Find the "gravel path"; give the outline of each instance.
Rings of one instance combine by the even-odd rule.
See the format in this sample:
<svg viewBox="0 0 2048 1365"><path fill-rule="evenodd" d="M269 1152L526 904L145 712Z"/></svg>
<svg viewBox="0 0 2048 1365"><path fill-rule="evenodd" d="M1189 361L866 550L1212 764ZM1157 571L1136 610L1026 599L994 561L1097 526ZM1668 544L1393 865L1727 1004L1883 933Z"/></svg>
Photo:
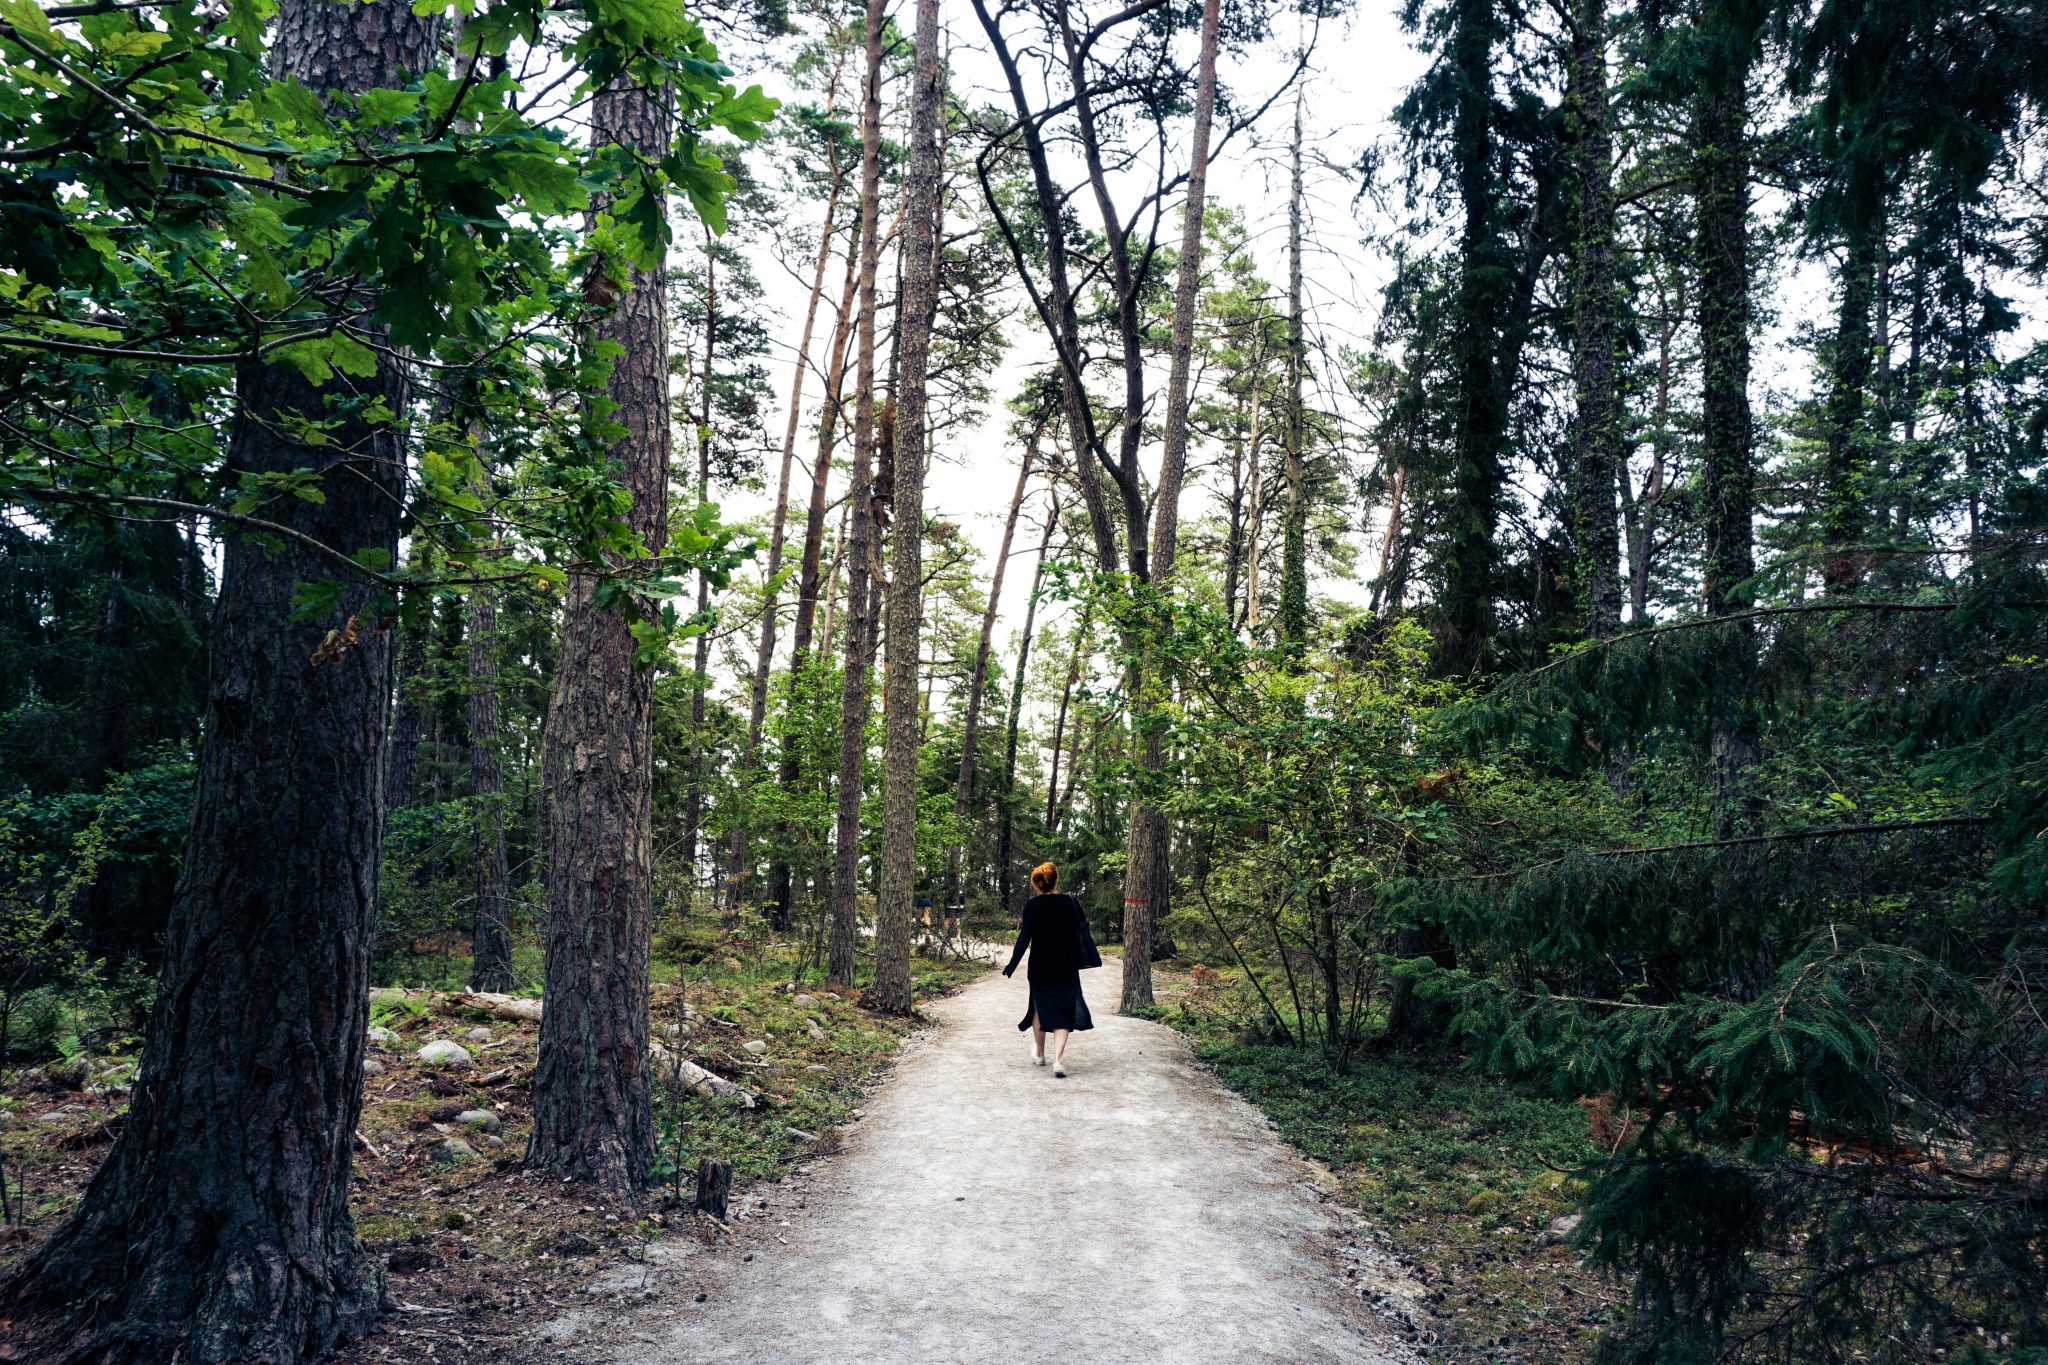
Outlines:
<svg viewBox="0 0 2048 1365"><path fill-rule="evenodd" d="M1098 1027L1073 1039L1066 1080L1031 1065L1015 1023L1024 1008L1025 984L993 975L932 1008L944 1027L911 1043L838 1154L755 1212L736 1245L675 1251L689 1264L648 1278L649 1303L613 1339L617 1361L641 1365L787 1365L925 1362L1303 1362L1385 1365L1414 1359L1346 1288L1341 1258L1379 1262L1318 1192L1318 1172L1283 1146L1256 1112L1216 1083L1169 1028L1112 1014L1119 964L1083 975ZM679 1288L702 1286L704 1303Z"/></svg>

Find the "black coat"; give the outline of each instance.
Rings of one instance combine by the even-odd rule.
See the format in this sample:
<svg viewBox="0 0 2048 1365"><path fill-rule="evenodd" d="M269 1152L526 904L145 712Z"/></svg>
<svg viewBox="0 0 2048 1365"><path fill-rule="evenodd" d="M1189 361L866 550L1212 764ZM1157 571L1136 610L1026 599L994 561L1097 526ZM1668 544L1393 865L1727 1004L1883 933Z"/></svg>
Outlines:
<svg viewBox="0 0 2048 1365"><path fill-rule="evenodd" d="M1026 978L1035 983L1071 976L1085 968L1098 968L1103 964L1087 917L1078 900L1068 894L1055 893L1033 897L1023 908L1019 932L1010 961L1003 971L1006 976L1012 974L1028 947L1032 951Z"/></svg>

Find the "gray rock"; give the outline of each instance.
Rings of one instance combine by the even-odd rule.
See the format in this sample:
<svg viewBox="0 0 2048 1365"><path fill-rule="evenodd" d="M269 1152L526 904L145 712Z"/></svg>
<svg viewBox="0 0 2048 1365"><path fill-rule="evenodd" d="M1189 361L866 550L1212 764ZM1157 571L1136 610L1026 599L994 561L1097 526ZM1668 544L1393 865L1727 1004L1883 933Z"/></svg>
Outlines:
<svg viewBox="0 0 2048 1365"><path fill-rule="evenodd" d="M488 1028L479 1026L470 1030L464 1035L466 1041L479 1044L491 1042L493 1035Z"/></svg>
<svg viewBox="0 0 2048 1365"><path fill-rule="evenodd" d="M800 1007L808 1006L814 1003L814 997L805 993L800 993L794 996L792 1003Z"/></svg>
<svg viewBox="0 0 2048 1365"><path fill-rule="evenodd" d="M395 1048L400 1046L402 1041L399 1035L388 1028L380 1026L372 1026L368 1031L368 1039L374 1045L387 1048Z"/></svg>
<svg viewBox="0 0 2048 1365"><path fill-rule="evenodd" d="M482 1140L485 1146L491 1148L502 1148L506 1145L504 1137L493 1134L486 1134Z"/></svg>
<svg viewBox="0 0 2048 1365"><path fill-rule="evenodd" d="M826 1037L824 1030L815 1022L810 1022L807 1028L808 1037L813 1041L823 1041Z"/></svg>
<svg viewBox="0 0 2048 1365"><path fill-rule="evenodd" d="M742 1050L753 1056L759 1056L767 1052L769 1045L765 1040L749 1040L742 1044Z"/></svg>
<svg viewBox="0 0 2048 1365"><path fill-rule="evenodd" d="M48 1078L61 1087L70 1090L82 1090L93 1076L93 1065L91 1059L86 1057L78 1057L71 1060L54 1064L48 1070Z"/></svg>
<svg viewBox="0 0 2048 1365"><path fill-rule="evenodd" d="M434 1144L428 1150L429 1159L433 1164L443 1166L454 1166L481 1156L467 1141L457 1137L450 1137Z"/></svg>
<svg viewBox="0 0 2048 1365"><path fill-rule="evenodd" d="M455 1121L466 1129L477 1130L490 1134L499 1134L502 1130L502 1123L495 1113L486 1109L470 1109L458 1113Z"/></svg>
<svg viewBox="0 0 2048 1365"><path fill-rule="evenodd" d="M1569 1241L1582 1222L1582 1215L1572 1214L1557 1218L1549 1224L1539 1238L1539 1245L1546 1246L1560 1245Z"/></svg>
<svg viewBox="0 0 2048 1365"><path fill-rule="evenodd" d="M429 1042L416 1053L416 1059L422 1066L455 1066L466 1067L472 1064L473 1059L469 1051L459 1043L446 1039Z"/></svg>
<svg viewBox="0 0 2048 1365"><path fill-rule="evenodd" d="M375 1058L366 1058L362 1065L362 1069L364 1077L375 1077L385 1073L387 1068L383 1062Z"/></svg>

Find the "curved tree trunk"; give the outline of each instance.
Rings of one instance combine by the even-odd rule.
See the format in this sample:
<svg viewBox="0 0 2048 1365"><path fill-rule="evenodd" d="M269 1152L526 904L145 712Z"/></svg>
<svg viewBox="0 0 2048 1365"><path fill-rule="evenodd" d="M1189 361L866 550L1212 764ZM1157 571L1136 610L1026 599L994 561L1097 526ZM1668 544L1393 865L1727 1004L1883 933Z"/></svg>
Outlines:
<svg viewBox="0 0 2048 1365"><path fill-rule="evenodd" d="M1214 111L1220 0L1205 0L1201 31L1200 63L1171 344L1171 360L1162 463L1155 498L1150 559L1151 585L1159 596L1152 609L1168 612L1177 550L1178 506L1186 466L1194 322L1200 282L1203 216L1211 125ZM1122 1007L1127 1012L1152 1005L1151 959L1155 930L1165 911L1169 869L1167 823L1161 810L1140 801L1134 803L1128 840L1127 887L1125 896ZM1141 723L1144 734L1140 764L1149 774L1162 771L1166 762L1162 726ZM1157 703L1151 692L1163 680L1141 677L1133 704L1149 711Z"/></svg>
<svg viewBox="0 0 2048 1365"><path fill-rule="evenodd" d="M597 601L600 571L587 565L572 572L542 764L548 794L545 839L549 912L543 1019L534 1089L534 1124L526 1164L634 1194L646 1180L654 1146L646 1055L652 894L651 761L652 672L634 665L635 642L624 614ZM623 347L606 386L626 433L616 448L631 498L628 524L651 549L665 540L670 445L666 272L659 266L633 272L631 286L596 335ZM659 157L670 146L671 115L662 104L621 80L598 92L593 135Z"/></svg>
<svg viewBox="0 0 2048 1365"><path fill-rule="evenodd" d="M941 172L937 133L939 88L937 0L919 0L913 63L909 158L906 174L898 353L899 377L893 465L893 527L887 595L887 648L885 671L884 809L873 980L861 1001L877 1011L905 1014L911 1011L910 930L916 867L917 772L919 748L918 670L922 617L922 527L927 435L927 373L931 335L936 306Z"/></svg>
<svg viewBox="0 0 2048 1365"><path fill-rule="evenodd" d="M381 1272L360 1245L348 1207L382 837L382 771L392 670L391 636L362 615L369 593L352 588L332 615L312 623L291 620L295 587L333 576L332 562L302 548L229 540L212 625L208 714L185 862L174 895L162 976L125 1127L70 1219L0 1290L0 1313L20 1342L49 1329L48 1357L113 1362L296 1362L364 1329L381 1307ZM401 431L354 415L371 404L402 414L409 404L402 372L385 362L367 379L340 374L318 389L289 366L248 365L236 375L240 412L229 441L228 476L319 469L323 503L282 498L265 512L339 552L396 554L405 469ZM437 24L390 0L347 5L285 0L272 49L278 71L320 91L386 88L435 63ZM308 420L330 422L322 445L298 444L287 435Z"/></svg>

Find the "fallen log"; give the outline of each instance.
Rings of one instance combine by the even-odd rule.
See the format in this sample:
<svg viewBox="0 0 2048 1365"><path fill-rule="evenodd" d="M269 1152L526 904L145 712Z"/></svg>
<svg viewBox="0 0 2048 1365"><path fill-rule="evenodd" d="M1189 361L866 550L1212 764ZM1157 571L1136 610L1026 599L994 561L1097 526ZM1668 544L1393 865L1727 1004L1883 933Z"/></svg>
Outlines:
<svg viewBox="0 0 2048 1365"><path fill-rule="evenodd" d="M723 1078L683 1056L660 1042L650 1042L648 1055L662 1073L685 1090L707 1097L737 1099L747 1108L757 1108L761 1098L754 1092Z"/></svg>
<svg viewBox="0 0 2048 1365"><path fill-rule="evenodd" d="M454 993L447 998L446 1008L472 1011L516 1022L539 1023L543 1012L543 1002L537 999L517 997L495 992L477 992L464 991Z"/></svg>

